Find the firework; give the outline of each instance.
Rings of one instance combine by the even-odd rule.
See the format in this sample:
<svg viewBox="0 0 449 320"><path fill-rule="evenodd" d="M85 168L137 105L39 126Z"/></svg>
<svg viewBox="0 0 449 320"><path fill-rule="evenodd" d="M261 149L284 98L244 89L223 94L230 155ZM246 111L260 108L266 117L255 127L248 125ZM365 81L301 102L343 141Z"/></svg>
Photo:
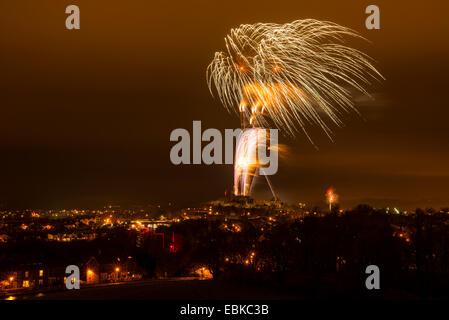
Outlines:
<svg viewBox="0 0 449 320"><path fill-rule="evenodd" d="M250 194L253 178L256 174L256 171L260 166L257 154L257 148L266 148L266 133L265 129L257 128L249 128L251 129L244 130L239 139L239 143L237 145L235 157L234 172L234 194L246 196Z"/></svg>
<svg viewBox="0 0 449 320"><path fill-rule="evenodd" d="M329 22L307 19L284 24L262 23L243 25L233 30L225 37L226 51L216 53L213 60L207 69L207 81L212 95L214 86L219 99L228 110L239 113L242 128L266 128L274 126L292 137L302 130L311 141L306 129L306 123L319 125L332 140L329 123L342 125L341 116L343 112L356 111L352 98L352 94L354 90L368 96L367 88L373 80L383 79L382 75L375 69L370 58L359 50L346 46L344 42L346 38L363 38L351 29Z"/></svg>
<svg viewBox="0 0 449 320"><path fill-rule="evenodd" d="M326 193L326 200L329 205L329 211L332 211L332 205L338 201L338 195L335 193L333 188L329 188Z"/></svg>

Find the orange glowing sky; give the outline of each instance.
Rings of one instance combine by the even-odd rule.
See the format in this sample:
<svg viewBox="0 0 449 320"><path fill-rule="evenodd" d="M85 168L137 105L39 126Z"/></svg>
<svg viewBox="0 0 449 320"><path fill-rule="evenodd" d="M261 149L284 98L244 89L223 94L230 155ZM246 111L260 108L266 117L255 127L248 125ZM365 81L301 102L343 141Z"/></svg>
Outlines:
<svg viewBox="0 0 449 320"><path fill-rule="evenodd" d="M305 138L279 141L289 146L288 159L281 161L278 174L271 179L280 198L290 202L324 203L324 192L332 185L337 189L341 206L351 206L360 202L407 207L449 205L449 147L447 82L449 47L448 3L433 1L417 3L411 1L377 1L381 11L381 29L369 31L364 28L364 10L369 2L315 1L181 1L155 2L142 0L122 1L93 1L7 0L0 3L0 95L2 118L0 129L0 204L19 207L97 206L109 201L145 203L166 202L184 203L216 199L232 186L232 166L200 166L174 167L169 160L169 133L176 128L191 128L192 120L202 120L203 126L222 129L239 127L238 119L226 113L218 101L210 96L205 79L205 70L215 51L223 49L223 38L230 29L243 23L266 22L285 22L305 18L328 20L356 29L373 43L360 48L376 59L380 71L387 79L383 85L371 88L377 101L356 100L364 119L355 116L345 117L346 127L334 130L334 144L318 131L310 130L318 151ZM65 5L77 3L81 10L81 31L65 30ZM256 189L259 197L269 196L270 192L262 182Z"/></svg>

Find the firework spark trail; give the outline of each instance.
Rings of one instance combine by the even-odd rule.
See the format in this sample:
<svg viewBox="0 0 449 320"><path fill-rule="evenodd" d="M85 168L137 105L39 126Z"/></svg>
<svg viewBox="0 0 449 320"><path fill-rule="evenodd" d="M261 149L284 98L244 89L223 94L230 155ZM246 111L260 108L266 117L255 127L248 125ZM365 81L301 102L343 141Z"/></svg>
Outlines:
<svg viewBox="0 0 449 320"><path fill-rule="evenodd" d="M250 193L252 182L257 170L260 166L260 164L256 153L259 148L266 148L266 133L265 129L259 128L250 128L245 130L239 138L239 142L237 146L235 158L234 177L234 194L248 195Z"/></svg>
<svg viewBox="0 0 449 320"><path fill-rule="evenodd" d="M329 211L332 211L332 205L338 201L338 196L335 192L335 191L332 187L328 189L326 193L326 201L329 205Z"/></svg>
<svg viewBox="0 0 449 320"><path fill-rule="evenodd" d="M307 19L285 24L259 23L251 25L243 25L233 30L225 38L226 52L217 52L207 71L207 78L210 91L214 85L219 98L229 111L235 110L242 113L245 119L251 119L262 127L270 126L266 120L271 119L275 127L293 136L301 130L307 135L305 128L306 123L318 124L331 139L330 130L325 117L338 126L342 125L340 118L342 111L356 111L352 102L350 88L356 89L363 94L369 95L365 88L374 79L383 79L382 75L375 69L367 55L353 48L344 45L344 38L349 37L363 38L351 29L329 22Z"/></svg>
<svg viewBox="0 0 449 320"><path fill-rule="evenodd" d="M209 89L213 95L213 85L218 96L228 111L234 111L240 114L242 128L264 128L274 126L292 136L303 130L308 139L312 142L306 130L306 123L318 124L332 141L331 131L326 119L338 126L343 125L340 117L342 112L357 111L352 101L351 88L365 95L370 96L365 87L370 85L372 80L384 79L372 64L369 56L358 50L344 45L345 38L364 38L352 30L334 23L309 19L284 24L260 23L249 25L243 25L233 30L225 37L226 51L216 53L206 72ZM237 147L235 171L235 194L248 195L253 178L248 178L256 173L257 164L252 163L245 166L245 148L255 148L259 146L241 140L242 145Z"/></svg>

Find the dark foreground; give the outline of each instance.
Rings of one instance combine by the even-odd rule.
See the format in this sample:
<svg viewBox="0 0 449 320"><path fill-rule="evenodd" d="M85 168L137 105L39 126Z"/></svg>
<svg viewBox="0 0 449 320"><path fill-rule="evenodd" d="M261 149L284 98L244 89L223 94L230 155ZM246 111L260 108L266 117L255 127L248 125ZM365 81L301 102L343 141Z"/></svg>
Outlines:
<svg viewBox="0 0 449 320"><path fill-rule="evenodd" d="M278 292L277 290L237 284L223 281L205 280L199 280L188 278L180 278L178 279L156 280L148 280L103 286L82 288L79 290L70 290L59 292L42 293L19 297L16 299L37 300L109 300L113 299L126 300L244 300L267 300L290 299L298 299L301 297Z"/></svg>
<svg viewBox="0 0 449 320"><path fill-rule="evenodd" d="M437 312L448 304L420 304L414 300L404 301L392 300L334 299L326 299L325 305L322 301L308 299L292 293L279 292L275 289L233 283L228 281L208 280L196 280L189 278L174 278L162 280L147 280L82 288L78 290L69 290L57 292L48 292L14 297L17 301L4 301L0 303L2 307L10 306L14 314L21 314L25 318L35 317L36 313L47 313L56 306L69 309L83 310L82 304L86 306L90 315L98 313L99 318L115 318L120 313L126 313L127 318L140 317L144 315L160 315L167 319L227 319L231 318L238 319L247 317L257 319L286 319L299 318L303 314L313 314L317 319L334 317L336 312L345 312L345 317L350 313L358 317L368 311L375 318L381 318L386 312L394 318L408 318L407 313L416 313L418 307L422 307L427 316ZM211 310L207 315L198 313L200 308ZM261 310L266 310L264 314L256 313ZM56 315L60 318L60 313L49 313Z"/></svg>

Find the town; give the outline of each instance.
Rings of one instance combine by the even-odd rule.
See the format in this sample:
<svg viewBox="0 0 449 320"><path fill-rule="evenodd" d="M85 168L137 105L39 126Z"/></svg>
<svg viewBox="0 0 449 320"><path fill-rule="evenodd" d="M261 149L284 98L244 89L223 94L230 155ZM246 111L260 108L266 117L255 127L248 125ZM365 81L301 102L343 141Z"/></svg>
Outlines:
<svg viewBox="0 0 449 320"><path fill-rule="evenodd" d="M201 279L225 279L283 287L289 289L301 287L303 295L311 282L323 282L326 287L334 284L336 292L345 291L343 283L356 285L360 270L372 263L378 264L383 272L382 280L384 289L408 291L412 294L422 294L427 286L433 287L437 282L443 286L448 277L448 257L444 246L448 239L449 209L408 212L393 208L376 209L365 205L350 209L341 209L336 205L324 210L301 203L289 205L274 200L260 202L247 197L234 197L203 204L197 207L177 208L172 204L132 208L109 205L97 210L5 210L0 213L0 294L5 298L35 293L65 289L65 266L73 264L79 266L81 271L81 287L137 281L144 279L165 279L175 277L189 277ZM417 273L420 278L420 284L406 285ZM376 248L379 243L385 243L381 254ZM431 246L428 239L434 239Z"/></svg>

